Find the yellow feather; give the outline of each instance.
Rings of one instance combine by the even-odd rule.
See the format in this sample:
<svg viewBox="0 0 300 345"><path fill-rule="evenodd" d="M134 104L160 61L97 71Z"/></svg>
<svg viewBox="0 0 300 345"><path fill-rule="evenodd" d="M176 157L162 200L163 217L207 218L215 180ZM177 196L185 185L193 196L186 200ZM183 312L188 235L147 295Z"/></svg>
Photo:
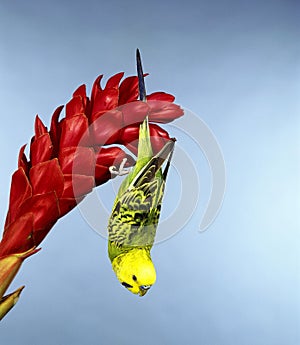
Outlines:
<svg viewBox="0 0 300 345"><path fill-rule="evenodd" d="M146 293L147 289L151 287L155 283L156 279L156 272L150 256L149 250L142 248L134 248L127 252L116 257L112 262L112 266L115 273L119 281L129 290L135 294L139 294L142 296Z"/></svg>

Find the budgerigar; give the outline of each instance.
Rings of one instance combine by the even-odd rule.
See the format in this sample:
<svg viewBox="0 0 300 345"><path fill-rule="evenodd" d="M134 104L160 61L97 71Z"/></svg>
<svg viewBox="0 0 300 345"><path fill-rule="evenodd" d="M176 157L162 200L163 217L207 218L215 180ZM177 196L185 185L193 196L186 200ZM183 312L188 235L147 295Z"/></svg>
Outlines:
<svg viewBox="0 0 300 345"><path fill-rule="evenodd" d="M108 251L114 272L121 284L133 293L143 296L156 281L156 272L151 258L150 251L154 242L155 236L160 214L166 179L169 168L172 155L174 149L175 139L169 140L157 155L153 155L150 138L148 118L140 125L137 162L135 166L122 183L119 189L108 224ZM139 81L140 99L145 101L145 90L139 54L137 60ZM162 167L165 161L167 163L163 171Z"/></svg>

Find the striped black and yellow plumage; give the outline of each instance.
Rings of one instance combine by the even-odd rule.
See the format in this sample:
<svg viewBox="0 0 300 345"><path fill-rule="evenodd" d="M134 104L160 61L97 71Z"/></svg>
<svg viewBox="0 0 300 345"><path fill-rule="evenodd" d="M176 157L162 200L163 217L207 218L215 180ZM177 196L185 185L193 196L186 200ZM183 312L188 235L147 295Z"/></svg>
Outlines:
<svg viewBox="0 0 300 345"><path fill-rule="evenodd" d="M141 126L138 158L135 168L127 177L121 186L112 211L108 226L109 241L114 249L110 251L110 259L113 260L116 255L134 247L147 247L151 248L153 244L160 214L161 206L165 185L166 176L169 168L170 160L167 165L163 174L161 167L168 156L170 159L174 146L174 139L168 142L158 154L152 157L152 151L149 133L148 123L147 118Z"/></svg>
<svg viewBox="0 0 300 345"><path fill-rule="evenodd" d="M152 175L155 167L153 165L150 170L144 177L140 184L138 184L133 188L124 193L117 202L112 212L112 215L109 222L109 238L116 246L121 247L145 246L146 245L152 246L154 240L156 227L157 226L160 214L161 204L164 187L164 181L160 181L160 178L153 178ZM158 196L156 199L156 192Z"/></svg>
<svg viewBox="0 0 300 345"><path fill-rule="evenodd" d="M109 256L115 272L121 283L134 293L144 294L147 290L155 281L155 270L150 255L150 251L154 241L159 219L166 179L175 142L175 139L169 141L157 155L153 157L149 132L148 120L146 118L140 128L138 155L137 162L133 170L125 179L121 185L113 207L108 226L108 231L109 239L108 248ZM167 160L165 170L162 172L162 165Z"/></svg>

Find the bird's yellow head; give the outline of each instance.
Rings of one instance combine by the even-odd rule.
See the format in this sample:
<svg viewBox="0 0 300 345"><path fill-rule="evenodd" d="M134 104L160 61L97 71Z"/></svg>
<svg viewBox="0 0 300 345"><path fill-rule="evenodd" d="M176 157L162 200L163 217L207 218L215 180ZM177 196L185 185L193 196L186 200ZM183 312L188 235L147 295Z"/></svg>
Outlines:
<svg viewBox="0 0 300 345"><path fill-rule="evenodd" d="M155 283L156 279L156 272L149 253L147 250L140 248L135 248L127 252L119 255L113 259L112 264L113 269L120 283L124 286L130 291L135 294L139 294L140 296L144 296L151 286Z"/></svg>

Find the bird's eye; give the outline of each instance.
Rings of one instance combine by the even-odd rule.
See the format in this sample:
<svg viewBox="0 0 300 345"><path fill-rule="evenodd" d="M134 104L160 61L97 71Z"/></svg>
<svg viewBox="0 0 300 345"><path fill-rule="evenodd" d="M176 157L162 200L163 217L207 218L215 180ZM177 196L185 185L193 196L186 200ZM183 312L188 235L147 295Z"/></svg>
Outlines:
<svg viewBox="0 0 300 345"><path fill-rule="evenodd" d="M132 279L135 281L137 281L137 277L134 275L133 274Z"/></svg>
<svg viewBox="0 0 300 345"><path fill-rule="evenodd" d="M128 288L132 288L133 286L125 282L120 283L125 287Z"/></svg>

